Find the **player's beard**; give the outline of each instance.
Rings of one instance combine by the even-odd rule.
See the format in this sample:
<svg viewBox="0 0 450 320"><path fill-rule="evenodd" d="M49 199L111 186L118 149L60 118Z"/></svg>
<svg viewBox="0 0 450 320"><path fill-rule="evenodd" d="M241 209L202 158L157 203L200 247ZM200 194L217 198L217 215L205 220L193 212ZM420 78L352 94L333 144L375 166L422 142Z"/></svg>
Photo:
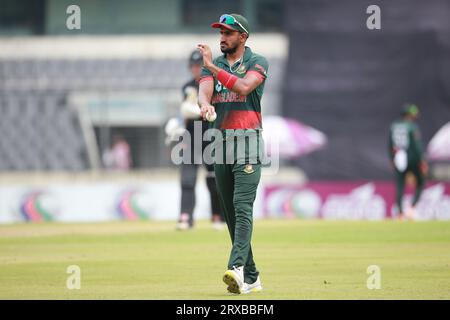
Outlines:
<svg viewBox="0 0 450 320"><path fill-rule="evenodd" d="M232 46L226 48L222 48L222 45L220 48L222 53L227 54L234 54L237 50L239 46L239 42L235 42L237 43L232 44Z"/></svg>

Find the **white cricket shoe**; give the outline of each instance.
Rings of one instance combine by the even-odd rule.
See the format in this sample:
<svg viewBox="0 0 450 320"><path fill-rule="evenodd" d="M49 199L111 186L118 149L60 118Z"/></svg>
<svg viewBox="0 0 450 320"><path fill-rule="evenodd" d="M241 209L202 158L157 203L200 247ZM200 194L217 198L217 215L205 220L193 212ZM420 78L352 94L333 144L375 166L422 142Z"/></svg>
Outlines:
<svg viewBox="0 0 450 320"><path fill-rule="evenodd" d="M246 291L246 289L244 290L244 270L243 272L244 267L242 266L240 267L233 267L233 269L227 270L223 276L223 282L228 285L228 292L236 294L240 294L243 292L242 291Z"/></svg>
<svg viewBox="0 0 450 320"><path fill-rule="evenodd" d="M188 222L186 222L180 221L182 222L178 222L176 226L176 229L180 231L185 231L191 229L191 227Z"/></svg>
<svg viewBox="0 0 450 320"><path fill-rule="evenodd" d="M244 286L242 290L241 291L242 294L247 294L253 292L257 292L262 291L263 288L260 279L259 275L254 283L250 284L244 283Z"/></svg>
<svg viewBox="0 0 450 320"><path fill-rule="evenodd" d="M408 220L412 221L414 220L416 215L415 208L411 206L411 207L408 208L405 213L405 218Z"/></svg>
<svg viewBox="0 0 450 320"><path fill-rule="evenodd" d="M189 223L189 214L185 213L182 213L180 216L180 218L176 226L176 229L180 231L183 231L191 229L192 227Z"/></svg>

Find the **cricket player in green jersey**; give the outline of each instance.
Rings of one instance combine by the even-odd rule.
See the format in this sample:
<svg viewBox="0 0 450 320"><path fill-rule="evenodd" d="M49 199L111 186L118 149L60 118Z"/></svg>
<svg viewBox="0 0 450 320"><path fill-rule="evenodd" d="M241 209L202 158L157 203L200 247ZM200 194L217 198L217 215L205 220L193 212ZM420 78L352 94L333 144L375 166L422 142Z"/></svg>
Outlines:
<svg viewBox="0 0 450 320"><path fill-rule="evenodd" d="M236 145L233 135L229 135L230 132L250 132L256 135L260 149L263 144L261 134L262 127L261 108L261 100L267 75L268 63L264 57L253 52L245 44L250 34L249 25L246 18L238 14L225 14L220 17L219 22L213 23L211 27L220 29L220 48L223 54L213 60L211 50L206 44L199 44L198 48L202 54L204 65L200 81L199 96L198 102L201 108L201 114L205 118L213 114L217 116L210 126L222 131L224 148L228 150L230 141ZM228 287L229 292L237 294L244 294L262 290L259 274L254 262L251 244L253 225L253 205L261 175L261 157L257 156L257 161L240 161L239 155L233 157L232 160L214 164L218 194L233 245L228 264L228 269L223 276L223 280Z"/></svg>
<svg viewBox="0 0 450 320"><path fill-rule="evenodd" d="M415 207L419 200L424 186L425 178L428 168L423 156L423 150L420 132L418 127L415 122L419 115L419 110L417 106L413 104L406 104L402 110L402 118L392 123L389 136L389 155L393 165L395 173L396 185L397 192L396 197L396 202L400 219L406 218L413 219L415 212ZM405 212L402 204L406 177L409 172L414 175L416 183L416 189L412 205Z"/></svg>

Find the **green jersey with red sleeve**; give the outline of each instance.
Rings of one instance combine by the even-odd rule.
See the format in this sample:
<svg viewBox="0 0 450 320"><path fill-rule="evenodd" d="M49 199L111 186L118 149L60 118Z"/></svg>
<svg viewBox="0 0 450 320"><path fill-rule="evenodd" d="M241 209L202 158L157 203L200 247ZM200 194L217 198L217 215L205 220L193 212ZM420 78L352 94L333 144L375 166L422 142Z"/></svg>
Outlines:
<svg viewBox="0 0 450 320"><path fill-rule="evenodd" d="M262 82L256 89L246 96L230 91L217 80L208 69L203 68L200 82L205 81L214 81L214 90L211 103L215 108L217 115L216 119L212 125L213 128L222 129L262 129L261 104L261 99L263 94L265 81L267 77L268 65L267 59L260 55L253 53L249 47L245 47L245 51L242 60L236 62L234 65L230 66L225 55L217 57L213 62L216 66L242 79L248 73L252 73L261 78Z"/></svg>

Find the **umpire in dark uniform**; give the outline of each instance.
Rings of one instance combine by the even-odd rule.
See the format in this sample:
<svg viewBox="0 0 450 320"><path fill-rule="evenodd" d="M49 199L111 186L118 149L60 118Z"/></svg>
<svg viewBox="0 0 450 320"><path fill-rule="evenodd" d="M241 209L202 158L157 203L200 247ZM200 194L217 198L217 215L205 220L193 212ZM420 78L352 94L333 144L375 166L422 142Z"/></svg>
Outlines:
<svg viewBox="0 0 450 320"><path fill-rule="evenodd" d="M194 141L202 141L202 137L196 137L194 127L201 125L201 135L208 129L209 123L201 119L200 110L197 101L200 77L203 63L203 59L201 54L197 49L191 53L189 60L189 67L193 78L183 86L183 102L180 110L183 117L186 130L186 134L190 134L191 145L185 148L191 148L191 163L181 164L181 205L180 216L177 225L177 230L187 230L193 228L194 224L193 212L195 207L195 189L199 165L194 163L195 152L200 152L194 146ZM212 222L214 228L220 230L224 229L224 223L217 194L214 170L213 165L205 165L207 172L206 182L209 190L212 213ZM202 142L202 153L209 142ZM201 158L201 154L196 156Z"/></svg>

